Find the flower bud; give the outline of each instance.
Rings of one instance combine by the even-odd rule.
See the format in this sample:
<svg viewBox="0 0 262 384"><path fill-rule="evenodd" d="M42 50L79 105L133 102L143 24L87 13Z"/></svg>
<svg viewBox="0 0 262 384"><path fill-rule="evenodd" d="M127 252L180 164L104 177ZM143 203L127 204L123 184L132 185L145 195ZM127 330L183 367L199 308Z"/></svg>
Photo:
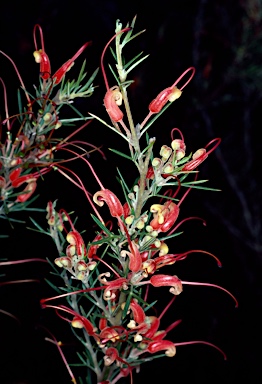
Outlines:
<svg viewBox="0 0 262 384"><path fill-rule="evenodd" d="M180 139L174 139L171 143L171 147L172 147L174 151L176 151L180 149L181 149L185 150L185 146L186 148L184 141Z"/></svg>
<svg viewBox="0 0 262 384"><path fill-rule="evenodd" d="M131 225L133 223L134 219L134 215L131 215L125 218L125 222L127 225Z"/></svg>
<svg viewBox="0 0 262 384"><path fill-rule="evenodd" d="M45 122L45 123L49 123L52 119L52 117L51 112L50 114L49 112L45 114L43 118Z"/></svg>
<svg viewBox="0 0 262 384"><path fill-rule="evenodd" d="M160 154L163 158L167 160L170 156L172 152L172 149L166 145L164 145L161 147Z"/></svg>
<svg viewBox="0 0 262 384"><path fill-rule="evenodd" d="M61 258L56 258L54 261L56 265L60 267L71 268L72 266L72 264L70 258L66 257L59 257Z"/></svg>
<svg viewBox="0 0 262 384"><path fill-rule="evenodd" d="M200 149L199 149L193 154L192 159L195 160L202 156L206 153L206 149L202 148Z"/></svg>
<svg viewBox="0 0 262 384"><path fill-rule="evenodd" d="M61 127L62 126L62 122L61 121L57 121L56 126L55 124L55 129L57 129Z"/></svg>
<svg viewBox="0 0 262 384"><path fill-rule="evenodd" d="M174 168L172 164L171 163L167 163L165 167L163 169L163 173L168 173L166 174L171 173L174 171Z"/></svg>
<svg viewBox="0 0 262 384"><path fill-rule="evenodd" d="M181 160L185 155L185 151L181 149L177 151L176 152L175 156L176 160L180 161L178 160Z"/></svg>
<svg viewBox="0 0 262 384"><path fill-rule="evenodd" d="M160 247L160 249L159 256L163 256L167 254L168 254L169 249L166 243L162 243Z"/></svg>
<svg viewBox="0 0 262 384"><path fill-rule="evenodd" d="M88 267L86 263L82 260L80 261L76 264L75 269L79 271L83 271L87 270Z"/></svg>
<svg viewBox="0 0 262 384"><path fill-rule="evenodd" d="M161 242L158 238L154 243L154 245L156 248L160 248L161 246Z"/></svg>
<svg viewBox="0 0 262 384"><path fill-rule="evenodd" d="M84 326L83 322L78 318L76 317L75 316L71 322L71 324L74 328L78 328L80 329L84 327Z"/></svg>
<svg viewBox="0 0 262 384"><path fill-rule="evenodd" d="M162 163L161 159L157 158L154 158L152 162L152 166L154 167L158 167L162 165Z"/></svg>
<svg viewBox="0 0 262 384"><path fill-rule="evenodd" d="M142 220L138 220L136 224L136 228L141 229L143 229L145 225L144 221Z"/></svg>

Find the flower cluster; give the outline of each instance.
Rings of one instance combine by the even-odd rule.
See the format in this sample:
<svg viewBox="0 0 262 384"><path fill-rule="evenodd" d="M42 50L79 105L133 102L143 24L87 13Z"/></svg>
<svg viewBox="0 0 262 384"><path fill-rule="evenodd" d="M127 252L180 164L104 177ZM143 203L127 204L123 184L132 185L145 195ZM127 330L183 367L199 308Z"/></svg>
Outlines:
<svg viewBox="0 0 262 384"><path fill-rule="evenodd" d="M174 101L180 97L183 90L193 77L195 70L192 66L184 71L173 84L160 92L149 104L149 111L141 124L134 124L126 91L131 82L126 77L134 67L146 58L139 55L127 62L123 58L123 47L140 34L133 35L135 20L123 30L121 23L117 21L115 34L106 45L101 57L101 69L105 80L106 92L104 99L104 106L110 119L110 124L91 113L91 116L101 122L128 143L129 155L115 150L118 155L128 159L135 165L138 175L130 188L119 170L124 199L105 187L88 160L84 160L91 170L100 189L92 194L86 190L83 181L72 179L85 193L95 214L92 216L96 225L96 233L86 244L83 235L76 229L70 215L64 210L56 210L55 203L49 202L47 208L48 233L56 243L59 255L54 261L57 273L65 281L65 288L55 297L42 299L41 303L44 308L54 308L59 316L70 323L72 330L85 347L83 354L79 354L82 364L89 369L92 375L88 374L86 379L89 384L93 379L101 384L109 383L114 384L122 377L130 375L132 380L133 370L138 372L141 364L156 357L163 352L169 357L176 355L176 347L180 345L201 342L219 348L205 341L187 341L179 344L166 339L168 332L178 325L180 320L173 321L164 331L160 326L161 319L173 302L176 296L181 294L184 285L204 285L218 288L226 292L235 300L234 296L224 288L210 283L183 281L175 273L174 264L193 253L203 253L212 257L221 265L217 257L206 251L190 249L180 253L170 253L171 239L179 235L178 229L187 220L200 218L191 217L178 221L181 206L189 192L195 187L201 188L205 180L198 180L198 172L197 168L220 143L220 139L216 138L192 154L186 155L186 145L181 131L176 127L171 130L170 145L162 145L157 158L152 154L157 138L149 136L148 129ZM170 301L158 317L153 309L154 303L149 300L149 290L169 287ZM104 65L107 49L113 41L115 45L116 72L111 68L118 83L110 88ZM34 54L43 66L42 72L45 77L44 67L48 63L43 50ZM105 204L108 208L110 217L109 221L104 220L99 211ZM69 305L49 303L64 297ZM54 75L53 80L57 81L58 75ZM179 138L174 138L175 133L179 133ZM75 383L74 375L69 371Z"/></svg>
<svg viewBox="0 0 262 384"><path fill-rule="evenodd" d="M40 83L39 88L35 87L36 96L34 97L27 91L15 63L8 55L0 50L1 54L11 62L17 74L28 105L23 109L21 94L18 90L18 99L19 111L16 115L10 116L8 110L7 93L4 81L0 79L4 90L5 110L6 117L0 124L0 218L6 218L10 212L18 210L25 210L33 200L29 201L37 186L37 180L45 174L64 161L60 158L58 162L53 155L59 150L68 151L69 144L73 148L77 147L83 155L87 153L86 149L80 147L80 144L89 145L88 143L71 140L72 136L85 127L90 121L90 117L85 117L72 106L73 100L77 97L86 97L92 95L94 88L92 83L97 71L82 85L84 77L85 61L82 67L77 80L66 81L65 76L77 58L86 48L90 43L85 43L76 53L73 57L64 64L52 75L50 62L44 46L43 32L40 26L36 25L34 29L34 41L35 47L34 58L40 65ZM77 121L86 121L81 127L64 139L52 137L58 128ZM63 105L68 105L78 114L77 118L65 119L60 119L60 110ZM40 35L41 47L38 50L37 39L37 31Z"/></svg>

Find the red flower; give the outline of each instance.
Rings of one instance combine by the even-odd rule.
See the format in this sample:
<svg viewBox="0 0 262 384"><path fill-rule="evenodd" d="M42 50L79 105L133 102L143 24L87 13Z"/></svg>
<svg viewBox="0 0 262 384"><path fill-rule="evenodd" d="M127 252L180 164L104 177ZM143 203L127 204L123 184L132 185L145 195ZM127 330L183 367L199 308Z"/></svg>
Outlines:
<svg viewBox="0 0 262 384"><path fill-rule="evenodd" d="M100 334L100 338L102 343L106 343L108 341L112 341L113 343L117 340L119 339L119 335L117 331L112 327L104 327Z"/></svg>
<svg viewBox="0 0 262 384"><path fill-rule="evenodd" d="M137 324L139 324L144 323L146 318L145 313L141 306L137 303L137 300L132 299L130 303L130 308L132 312L134 320Z"/></svg>
<svg viewBox="0 0 262 384"><path fill-rule="evenodd" d="M93 199L96 204L100 206L103 206L105 201L108 206L110 211L111 216L119 218L120 216L124 215L124 209L116 195L108 189L104 189L104 190L99 191L94 194Z"/></svg>
<svg viewBox="0 0 262 384"><path fill-rule="evenodd" d="M37 184L35 179L32 179L28 181L26 187L24 189L22 194L21 194L17 197L16 202L18 202L22 203L28 200L34 192L36 188Z"/></svg>
<svg viewBox="0 0 262 384"><path fill-rule="evenodd" d="M133 240L129 246L130 252L126 250L121 251L121 256L124 257L127 255L129 258L130 259L129 264L129 269L133 272L138 272L141 268L142 263L142 259L138 248L135 242Z"/></svg>
<svg viewBox="0 0 262 384"><path fill-rule="evenodd" d="M169 101L171 102L179 98L180 97L182 92L175 86L173 86L165 89L157 95L157 96L149 105L149 109L151 113L159 113L167 102Z"/></svg>
<svg viewBox="0 0 262 384"><path fill-rule="evenodd" d="M96 254L97 249L100 247L100 244L96 244L98 245L91 245L89 249L88 250L87 256L90 260L93 256L93 255L97 255ZM99 234L94 238L93 242L95 242L102 239L102 235L100 234Z"/></svg>
<svg viewBox="0 0 262 384"><path fill-rule="evenodd" d="M221 140L220 138L216 138L212 140L205 146L205 148L198 149L193 155L192 158L192 160L187 163L182 169L182 171L191 171L193 170L207 158L209 154L215 150L219 144L220 144ZM208 151L206 150L213 144L214 144Z"/></svg>
<svg viewBox="0 0 262 384"><path fill-rule="evenodd" d="M147 351L151 353L154 353L164 350L167 352L165 352L166 356L171 357L175 356L176 352L176 348L174 343L170 341L166 340L157 340L150 343L149 344L147 348Z"/></svg>
<svg viewBox="0 0 262 384"><path fill-rule="evenodd" d="M36 50L33 54L36 62L40 64L40 77L45 80L49 79L51 74L51 68L50 61L47 54L42 49L38 49L40 50Z"/></svg>
<svg viewBox="0 0 262 384"><path fill-rule="evenodd" d="M104 99L104 103L106 110L110 117L113 122L118 122L122 120L123 118L123 113L118 106L122 104L122 95L118 87L114 86L107 91L105 96Z"/></svg>
<svg viewBox="0 0 262 384"><path fill-rule="evenodd" d="M151 206L150 211L153 212L154 219L149 223L151 227L159 232L167 232L173 225L177 219L179 212L179 208L175 203L171 201L168 201L163 204L165 205L155 204Z"/></svg>
<svg viewBox="0 0 262 384"><path fill-rule="evenodd" d="M36 177L32 176L34 175L28 174L23 176L17 177L15 177L18 172L16 174L12 173L18 170L14 170L10 175L10 179L12 183L12 186L16 188L23 184L25 182L29 183L30 182L36 180ZM19 173L20 175L21 171L21 169Z"/></svg>
<svg viewBox="0 0 262 384"><path fill-rule="evenodd" d="M54 79L54 84L59 84L66 73L67 72L69 71L74 64L74 62L80 54L84 51L87 46L91 44L91 42L87 42L76 52L72 58L67 61L56 71L54 75L52 75L52 79Z"/></svg>
<svg viewBox="0 0 262 384"><path fill-rule="evenodd" d="M68 233L66 238L67 240L70 244L68 247L69 247L69 254L71 254L72 253L70 251L73 245L74 249L74 250L78 258L84 258L86 255L86 249L83 238L82 237L79 232L75 231L72 231Z"/></svg>
<svg viewBox="0 0 262 384"><path fill-rule="evenodd" d="M40 64L40 75L42 79L47 80L51 77L51 67L49 58L45 51L44 46L44 39L42 29L37 23L34 28L34 34L35 52L33 53L36 62ZM54 80L54 84L59 84L67 71L73 66L75 60L84 50L87 46L91 44L91 42L87 42L78 50L72 58L67 61L56 71L54 75L52 75L52 79ZM37 46L35 33L37 28L38 28L40 34L41 42L41 49L38 50Z"/></svg>
<svg viewBox="0 0 262 384"><path fill-rule="evenodd" d="M108 285L107 286L105 289L104 294L103 293L104 300L114 300L116 297L115 291L122 289L127 289L127 279L123 278L117 278L117 279L110 282L109 283L107 282Z"/></svg>
<svg viewBox="0 0 262 384"><path fill-rule="evenodd" d="M185 164L185 165L182 169L182 171L192 171L208 157L208 154L206 150L207 149L201 148L194 153L192 157L192 160Z"/></svg>
<svg viewBox="0 0 262 384"><path fill-rule="evenodd" d="M171 293L175 295L179 295L182 291L183 290L181 281L177 276L173 276L161 274L157 275L153 275L150 279L150 282L154 287L171 286L170 291Z"/></svg>

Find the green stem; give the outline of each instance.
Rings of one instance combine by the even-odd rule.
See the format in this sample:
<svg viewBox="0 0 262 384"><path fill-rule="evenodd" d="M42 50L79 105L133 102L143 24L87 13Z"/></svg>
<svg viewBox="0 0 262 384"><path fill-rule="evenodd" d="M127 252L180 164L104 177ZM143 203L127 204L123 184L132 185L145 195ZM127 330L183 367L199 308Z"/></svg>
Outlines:
<svg viewBox="0 0 262 384"><path fill-rule="evenodd" d="M84 335L86 343L86 347L90 354L93 364L94 368L94 372L95 372L97 376L97 380L98 382L102 381L103 377L102 378L102 373L97 360L97 356L94 350L93 346L90 340L90 338L86 331L84 331Z"/></svg>
<svg viewBox="0 0 262 384"><path fill-rule="evenodd" d="M149 162L152 151L152 145L147 152L145 160L143 161L140 148L139 137L136 130L132 116L125 85L122 84L126 79L125 71L123 67L122 54L122 47L120 41L120 35L116 35L116 46L117 66L120 82L120 88L122 95L128 121L131 133L132 141L132 145L134 148L137 155L138 161L138 167L140 175L140 180L139 187L137 204L135 212L135 217L138 218L141 214L144 198L145 186L146 176L148 169Z"/></svg>
<svg viewBox="0 0 262 384"><path fill-rule="evenodd" d="M123 310L122 311L121 306L126 300L126 294L123 292L121 292L119 298L118 305L120 309L115 317L115 321L116 325L121 325L122 320L122 316Z"/></svg>
<svg viewBox="0 0 262 384"><path fill-rule="evenodd" d="M144 197L146 182L146 176L151 155L153 146L154 141L155 143L155 138L151 139L152 145L149 146L144 163L143 161L141 166L140 164L140 183L138 193L137 203L135 213L135 217L138 218L141 214L142 209L144 202Z"/></svg>

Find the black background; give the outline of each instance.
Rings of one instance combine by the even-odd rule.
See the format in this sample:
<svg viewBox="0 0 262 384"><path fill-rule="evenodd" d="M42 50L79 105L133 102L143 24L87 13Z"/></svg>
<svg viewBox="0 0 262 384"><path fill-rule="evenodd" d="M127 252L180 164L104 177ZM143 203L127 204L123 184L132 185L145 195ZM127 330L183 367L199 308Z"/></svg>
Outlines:
<svg viewBox="0 0 262 384"><path fill-rule="evenodd" d="M179 318L184 321L167 337L175 342L203 340L216 344L227 353L227 362L216 350L203 345L185 346L177 348L177 357L162 359L142 366L140 375L135 375L135 383L150 382L157 383L168 374L170 382L182 381L233 383L238 375L248 382L259 383L262 377L260 366L261 322L261 208L260 161L261 143L259 139L261 102L261 39L262 3L258 0L239 1L227 0L178 0L171 2L163 0L156 5L151 2L95 1L45 1L1 2L0 49L13 58L28 89L38 82L38 68L32 56L34 50L32 32L36 22L42 26L45 38L45 47L51 61L53 71L72 56L83 43L92 39L93 45L86 50L70 72L69 77L76 73L85 57L89 74L98 66L102 49L114 32L116 18L125 25L137 14L136 31L147 29L125 52L130 57L142 50L151 56L132 73L136 83L130 88L130 100L135 122L141 122L147 113L149 102L163 89L170 85L190 65L196 66L196 75L181 97L152 127L151 136L157 136L156 149L165 144L170 145L170 129L178 126L184 134L188 152L201 148L215 137L222 137L221 145L200 168L202 179L208 178L210 187L220 188L223 192L192 191L181 207L181 219L190 216L201 216L207 221L207 227L192 221L183 226L184 234L168 246L174 253L190 249L203 249L218 255L224 267L219 270L212 259L200 254L192 255L171 269L183 280L204 281L221 285L234 294L239 301L239 309L234 308L234 302L225 293L211 288L187 286L163 319L162 328ZM40 309L39 300L54 294L44 281L50 274L50 267L42 262L1 268L0 308L17 316L21 323L0 312L0 383L7 384L70 383L70 379L55 346L43 339L48 335L41 326L46 327L65 343L64 351L70 361L76 361L76 343L67 325L50 310ZM1 221L1 232L9 235L9 239L1 239L1 258L12 260L35 257L52 259L57 256L55 246L48 237L30 232L25 227L29 224L28 215L21 213L15 218L26 220L27 224L16 224L12 230L7 221ZM83 194L60 175L51 173L36 188L41 194L35 205L45 207L48 200L58 199L58 206L70 211L74 210L79 218L79 230L86 229L86 241L92 240L93 232L89 205ZM116 192L120 191L112 171L119 162L117 156L107 151L108 147L126 150L125 144L99 123L93 121L78 137L97 145L102 145L108 160L104 162L98 154L92 154L91 160L104 186ZM16 93L19 83L11 64L2 56L0 60L0 75L6 84L11 114L16 112ZM92 112L106 118L102 102L105 89L100 73L94 82L99 86L92 98L75 102L82 113ZM71 166L81 177L88 190L93 193L98 189L88 168L78 161ZM136 171L121 159L120 169L130 183ZM8 280L38 278L40 283L2 285ZM169 301L168 290L157 291L162 300L159 308ZM34 218L44 223L44 214L34 214ZM64 137L73 129L69 127L59 132ZM2 101L0 114L4 115ZM80 374L75 367L76 378Z"/></svg>

